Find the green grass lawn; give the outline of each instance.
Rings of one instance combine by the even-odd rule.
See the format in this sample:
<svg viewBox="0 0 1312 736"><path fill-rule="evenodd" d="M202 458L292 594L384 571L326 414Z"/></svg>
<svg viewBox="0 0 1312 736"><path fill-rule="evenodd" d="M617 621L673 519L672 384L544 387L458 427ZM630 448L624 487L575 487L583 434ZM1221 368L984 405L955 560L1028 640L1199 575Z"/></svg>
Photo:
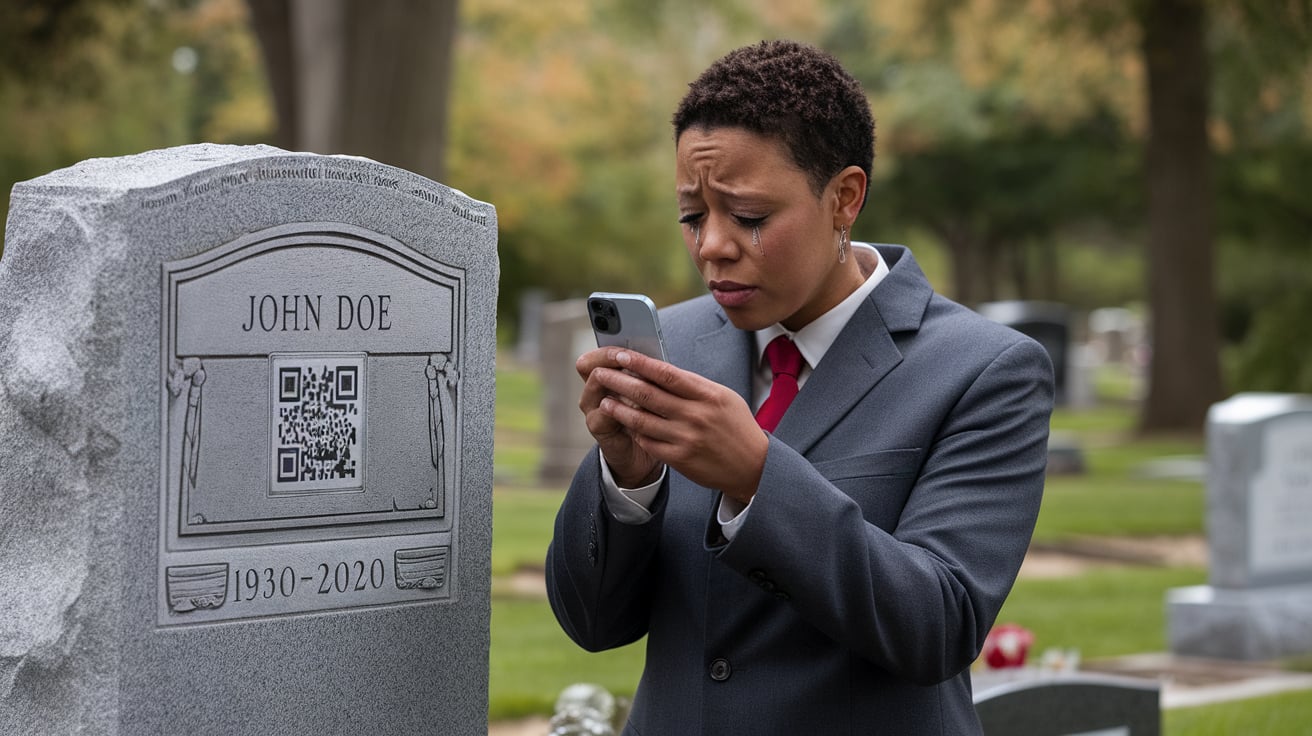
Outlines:
<svg viewBox="0 0 1312 736"><path fill-rule="evenodd" d="M509 575L517 570L542 567L547 547L551 539L554 517L564 495L564 491L552 491L517 488L499 488L494 492L493 512L494 542L492 552L492 575L497 576Z"/></svg>
<svg viewBox="0 0 1312 736"><path fill-rule="evenodd" d="M619 649L594 654L584 651L567 638L556 623L548 603L544 600L497 597L492 604L492 648L490 666L490 718L496 720L536 714L549 715L560 692L568 685L585 682L599 684L617 696L631 696L637 684L643 665L645 640Z"/></svg>
<svg viewBox="0 0 1312 736"><path fill-rule="evenodd" d="M1057 409L1052 418L1052 433L1072 438L1084 454L1087 471L1084 475L1056 475L1048 478L1034 540L1041 543L1053 543L1080 536L1175 536L1203 534L1205 489L1199 481L1144 477L1141 471L1151 460L1184 456L1197 457L1204 453L1202 438L1143 439L1133 436L1133 413L1122 404L1083 410Z"/></svg>
<svg viewBox="0 0 1312 736"><path fill-rule="evenodd" d="M1095 536L1168 536L1198 535L1203 533L1204 493L1200 484L1178 481L1146 481L1127 478L1067 478L1055 477L1048 480L1034 536L1035 543L1053 544L1078 537Z"/></svg>
<svg viewBox="0 0 1312 736"><path fill-rule="evenodd" d="M1035 535L1037 542L1060 545L1064 540L1101 536L1165 536L1202 534L1205 494L1200 482L1147 478L1138 471L1155 458L1202 455L1202 438L1144 439L1133 436L1133 415L1125 403L1089 410L1055 412L1052 428L1076 439L1086 455L1087 474L1049 477ZM1051 647L1078 649L1084 660L1165 650L1165 590L1205 582L1205 569L1141 567L1098 568L1064 579L1020 579L998 618L1028 627L1036 636L1035 652ZM619 696L632 695L642 668L643 642L600 654L586 653L564 637L544 600L522 596L494 583L490 685L490 717L495 720L549 712L561 689L575 682L595 682ZM531 372L504 363L498 371L494 512L493 575L502 580L518 570L540 570L563 490L532 487L541 453L537 446L542 429L540 388ZM1312 694L1304 692L1166 712L1164 733L1170 736L1209 736L1213 734L1312 734Z"/></svg>
<svg viewBox="0 0 1312 736"><path fill-rule="evenodd" d="M503 358L498 358L497 392L495 408L494 471L497 485L531 486L535 483L541 457L541 438L543 422L541 387L535 372L516 365Z"/></svg>
<svg viewBox="0 0 1312 736"><path fill-rule="evenodd" d="M999 615L998 622L1016 622L1035 634L1034 652L1039 653L1048 648L1077 649L1084 660L1166 650L1165 591L1170 588L1201 584L1207 579L1203 569L1140 567L1097 568L1074 577L1052 579L1019 579Z"/></svg>
<svg viewBox="0 0 1312 736"><path fill-rule="evenodd" d="M1171 736L1312 736L1312 694L1304 690L1275 695L1211 705L1163 711L1163 735Z"/></svg>

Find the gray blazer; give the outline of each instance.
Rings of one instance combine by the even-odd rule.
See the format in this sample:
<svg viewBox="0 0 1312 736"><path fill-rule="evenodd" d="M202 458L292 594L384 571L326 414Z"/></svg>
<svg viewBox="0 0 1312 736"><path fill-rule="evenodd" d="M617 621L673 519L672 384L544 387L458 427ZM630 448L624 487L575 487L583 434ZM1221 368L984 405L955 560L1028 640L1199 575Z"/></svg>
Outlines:
<svg viewBox="0 0 1312 736"><path fill-rule="evenodd" d="M907 248L880 245L891 272L864 302L808 380L771 437L763 477L745 522L732 542L726 543L713 516L720 496L671 470L645 525L616 522L603 501L597 452L583 460L558 514L546 564L550 603L564 631L584 649L599 651L647 638L645 667L625 734L979 734L968 670L1012 585L1031 537L1042 494L1053 383L1050 359L1037 343L934 293ZM750 397L754 338L733 326L709 295L664 309L661 316L670 361Z"/></svg>

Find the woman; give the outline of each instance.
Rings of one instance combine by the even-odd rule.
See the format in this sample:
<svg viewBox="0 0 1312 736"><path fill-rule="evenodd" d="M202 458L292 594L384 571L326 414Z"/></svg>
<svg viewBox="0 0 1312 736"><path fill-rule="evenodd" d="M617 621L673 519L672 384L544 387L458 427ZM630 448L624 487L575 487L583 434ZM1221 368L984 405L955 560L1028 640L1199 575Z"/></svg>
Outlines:
<svg viewBox="0 0 1312 736"><path fill-rule="evenodd" d="M550 601L564 631L594 652L648 637L646 662L626 734L979 733L967 672L1014 580L1033 529L1041 495L1053 388L1050 362L1039 345L934 293L906 248L850 243L849 232L867 197L875 128L862 88L830 55L804 45L779 40L736 50L716 62L693 83L675 114L676 190L685 244L710 293L662 311L669 364L614 347L589 351L576 362L584 386L579 404L600 450L585 458L560 509L546 563Z"/></svg>

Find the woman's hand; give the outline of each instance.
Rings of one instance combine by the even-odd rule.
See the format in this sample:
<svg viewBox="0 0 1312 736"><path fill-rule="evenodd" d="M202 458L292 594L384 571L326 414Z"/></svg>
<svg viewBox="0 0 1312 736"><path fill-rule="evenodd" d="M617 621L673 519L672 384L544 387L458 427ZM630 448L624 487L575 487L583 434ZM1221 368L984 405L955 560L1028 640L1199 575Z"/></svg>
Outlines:
<svg viewBox="0 0 1312 736"><path fill-rule="evenodd" d="M652 456L636 443L630 431L621 423L600 407L603 403L614 400L615 395L603 381L605 373L618 373L622 368L615 360L616 348L599 348L583 354L576 360L576 369L585 383L578 406L585 416L586 426L598 444L617 484L624 488L637 488L654 482L662 470L662 462Z"/></svg>
<svg viewBox="0 0 1312 736"><path fill-rule="evenodd" d="M700 485L718 490L746 505L752 497L760 480L769 440L757 424L746 402L732 390L698 375L632 351L611 347L591 351L580 357L575 366L586 384L580 402L590 432L600 445L618 485L632 488L654 481L665 463Z"/></svg>

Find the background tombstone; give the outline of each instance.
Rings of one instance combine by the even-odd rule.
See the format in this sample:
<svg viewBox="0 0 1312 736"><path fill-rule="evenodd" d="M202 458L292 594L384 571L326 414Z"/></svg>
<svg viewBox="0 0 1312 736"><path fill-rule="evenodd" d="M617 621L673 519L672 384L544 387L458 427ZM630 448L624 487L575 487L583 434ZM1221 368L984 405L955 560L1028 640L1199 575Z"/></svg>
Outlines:
<svg viewBox="0 0 1312 736"><path fill-rule="evenodd" d="M543 307L546 302L546 291L539 288L530 288L521 293L518 316L518 332L516 340L515 357L521 365L535 367L539 365L542 348Z"/></svg>
<svg viewBox="0 0 1312 736"><path fill-rule="evenodd" d="M1060 304L1032 301L1000 301L983 303L976 307L976 311L987 318L1016 330L1036 340L1049 354L1053 366L1055 385L1055 402L1058 406L1069 405L1073 397L1083 401L1091 390L1083 386L1073 391L1070 380L1087 381L1091 379L1081 362L1071 360L1074 353L1071 343L1068 308ZM1083 474L1085 467L1082 450L1073 438L1059 433L1053 433L1049 436L1047 473L1052 474ZM1072 363L1076 363L1077 370L1071 371Z"/></svg>
<svg viewBox="0 0 1312 736"><path fill-rule="evenodd" d="M544 417L543 451L539 474L540 482L551 485L570 483L584 455L595 443L578 408L579 397L582 385L575 367L576 357L597 346L583 298L546 303L542 308L541 353L540 368L543 387Z"/></svg>
<svg viewBox="0 0 1312 736"><path fill-rule="evenodd" d="M1158 736L1161 732L1160 687L1156 682L1100 675L1081 674L1028 679L982 688L973 699L986 736L1006 736L1023 734L1030 736Z"/></svg>
<svg viewBox="0 0 1312 736"><path fill-rule="evenodd" d="M1090 342L1098 353L1098 357L1104 362L1118 364L1137 362L1136 353L1140 348L1143 340L1143 328L1141 319L1128 309L1111 307L1092 310L1087 319Z"/></svg>
<svg viewBox="0 0 1312 736"><path fill-rule="evenodd" d="M976 311L988 318L1012 328L1034 339L1042 345L1048 353L1053 364L1056 392L1057 405L1065 405L1067 398L1068 358L1071 340L1069 324L1069 310L1064 305L1047 302L1029 301L999 301L983 303L977 306Z"/></svg>
<svg viewBox="0 0 1312 736"><path fill-rule="evenodd" d="M288 153L275 148L200 145L81 163L14 187L0 272L0 664L0 723L11 733L486 734L497 259L495 210L438 183L364 159Z"/></svg>
<svg viewBox="0 0 1312 736"><path fill-rule="evenodd" d="M1207 526L1210 558L1209 585L1168 590L1168 627L1171 650L1178 654L1249 660L1260 660L1312 653L1312 396L1247 393L1213 405L1208 416Z"/></svg>

